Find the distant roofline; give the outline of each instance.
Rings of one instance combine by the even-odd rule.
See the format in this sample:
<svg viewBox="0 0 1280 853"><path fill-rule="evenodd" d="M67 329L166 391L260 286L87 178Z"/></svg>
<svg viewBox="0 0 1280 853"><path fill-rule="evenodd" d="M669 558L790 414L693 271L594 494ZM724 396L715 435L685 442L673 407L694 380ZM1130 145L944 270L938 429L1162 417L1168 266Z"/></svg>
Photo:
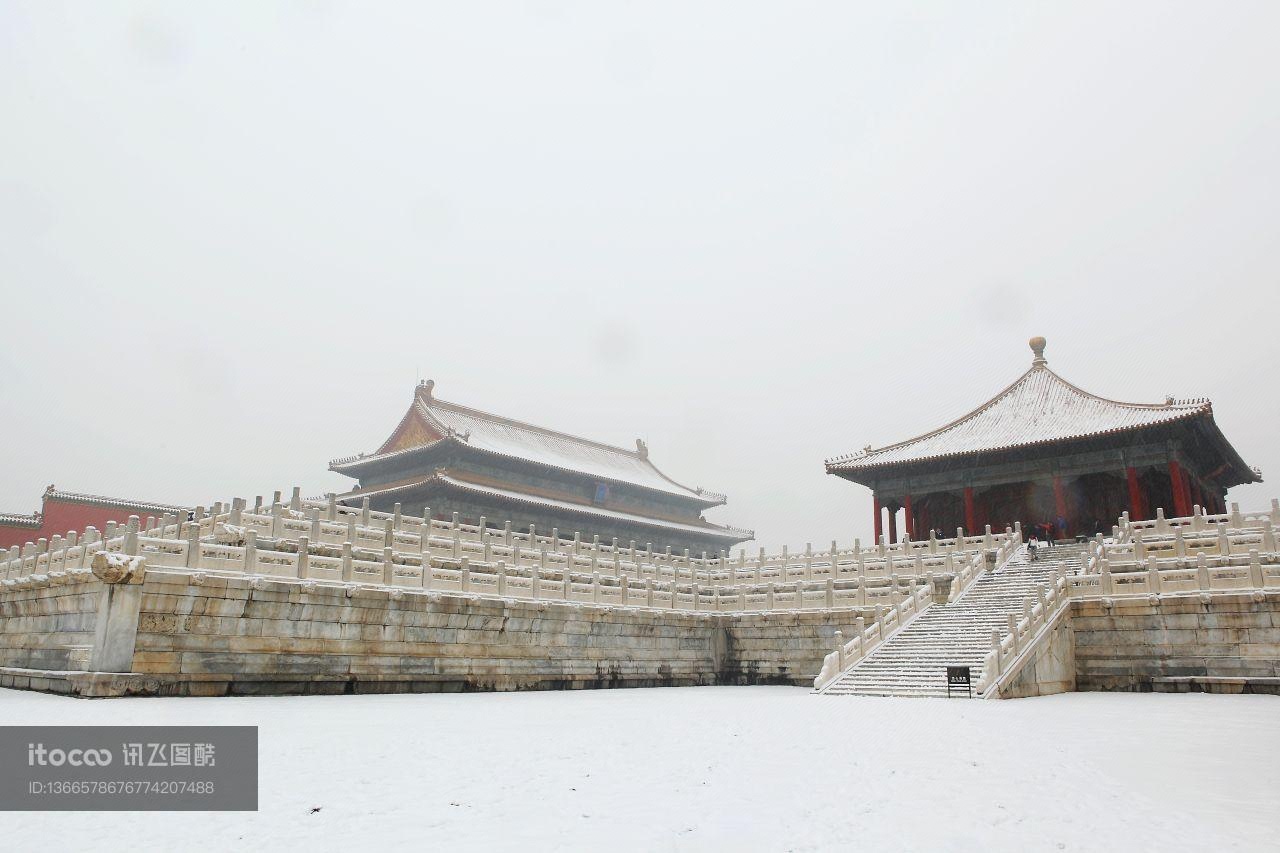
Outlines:
<svg viewBox="0 0 1280 853"><path fill-rule="evenodd" d="M1041 446L1056 443L1124 433L1157 427L1200 415L1212 416L1212 402L1207 398L1181 400L1170 398L1162 403L1133 403L1115 400L1094 394L1076 385L1049 368L1043 354L1045 345L1044 338L1033 338L1030 344L1035 355L1029 369L995 395L974 409L937 428L909 439L878 448L871 448L825 460L824 465L828 474L911 465L930 461ZM981 414L1000 402L1036 371L1043 371L1083 397L1121 408L1169 412L1170 417L1153 423L1128 425L1044 439L882 461L876 461L877 456L908 447L939 435ZM1245 471L1253 471L1245 464Z"/></svg>
<svg viewBox="0 0 1280 853"><path fill-rule="evenodd" d="M173 505L167 505L141 501L132 501L124 499L59 490L52 488L47 489L44 495L45 500L53 499L60 501L78 503L124 509L134 509L146 512L173 513L187 512L189 508Z"/></svg>
<svg viewBox="0 0 1280 853"><path fill-rule="evenodd" d="M992 398L976 408L940 427L909 439L881 447L856 452L824 460L828 471L882 467L990 452L994 452L1139 430L1174 422L1198 415L1212 413L1212 404L1208 399L1188 400L1172 400L1157 404L1129 403L1098 396L1080 388L1047 367L1037 366L1026 371ZM874 456L918 443L947 431L987 410L1004 398L1035 370L1044 370L1081 395L1106 403L1127 408L1168 411L1172 416L1156 423L1132 425L1080 433L1066 436L918 457L910 459L881 462L872 461Z"/></svg>
<svg viewBox="0 0 1280 853"><path fill-rule="evenodd" d="M599 449L621 453L646 462L648 457L637 451L556 430L436 398L430 392L429 386L420 385L415 395L415 403L421 406L421 412L431 417L430 406L435 405L460 413L497 422L554 437L592 446ZM437 423L443 429L445 425Z"/></svg>
<svg viewBox="0 0 1280 853"><path fill-rule="evenodd" d="M329 461L329 470L344 474L359 469L366 464L418 452L452 439L458 445L496 457L521 461L559 471L663 494L671 494L633 481L609 477L504 453L472 445L437 419L430 410L433 405L453 412L609 452L623 455L645 464L664 480L709 508L727 503L727 495L704 489L688 487L667 475L650 460L647 450L633 450L529 423L433 397L434 381L425 379L415 389L413 402L382 447L388 444L415 410L445 435L436 441L396 450L344 457Z"/></svg>
<svg viewBox="0 0 1280 853"><path fill-rule="evenodd" d="M739 542L754 539L754 531L719 525L703 520L701 524L673 521L612 509L550 498L477 484L455 478L446 473L437 472L412 482L404 482L337 495L338 502L412 490L435 484L462 490L516 501L604 518L618 519L649 527L677 530L733 540Z"/></svg>

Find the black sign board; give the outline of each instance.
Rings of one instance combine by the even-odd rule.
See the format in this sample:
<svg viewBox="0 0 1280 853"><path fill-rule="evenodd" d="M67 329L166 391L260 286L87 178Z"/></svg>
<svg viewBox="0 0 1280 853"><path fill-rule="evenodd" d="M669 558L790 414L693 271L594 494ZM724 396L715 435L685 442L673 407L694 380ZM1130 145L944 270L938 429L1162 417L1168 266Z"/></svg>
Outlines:
<svg viewBox="0 0 1280 853"><path fill-rule="evenodd" d="M952 689L962 687L966 688L970 697L972 697L971 670L969 666L946 666L947 686L947 695L950 699Z"/></svg>

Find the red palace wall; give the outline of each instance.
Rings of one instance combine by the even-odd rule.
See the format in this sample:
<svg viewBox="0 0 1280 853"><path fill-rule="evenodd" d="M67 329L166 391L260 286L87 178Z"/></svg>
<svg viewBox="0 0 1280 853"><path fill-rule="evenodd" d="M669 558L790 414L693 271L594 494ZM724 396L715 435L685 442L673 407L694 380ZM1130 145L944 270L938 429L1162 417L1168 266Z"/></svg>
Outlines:
<svg viewBox="0 0 1280 853"><path fill-rule="evenodd" d="M33 541L45 535L40 528L14 525L0 522L0 548L6 549L15 545L20 546L29 541Z"/></svg>
<svg viewBox="0 0 1280 853"><path fill-rule="evenodd" d="M49 539L54 535L65 535L69 531L76 531L79 535L87 526L93 526L101 531L108 521L126 523L131 515L137 515L145 523L148 516L160 517L164 512L154 507L143 508L124 506L109 506L45 496L41 524L38 529L25 526L8 525L0 521L0 548L7 549L13 545L21 546L28 542L34 542L41 538Z"/></svg>

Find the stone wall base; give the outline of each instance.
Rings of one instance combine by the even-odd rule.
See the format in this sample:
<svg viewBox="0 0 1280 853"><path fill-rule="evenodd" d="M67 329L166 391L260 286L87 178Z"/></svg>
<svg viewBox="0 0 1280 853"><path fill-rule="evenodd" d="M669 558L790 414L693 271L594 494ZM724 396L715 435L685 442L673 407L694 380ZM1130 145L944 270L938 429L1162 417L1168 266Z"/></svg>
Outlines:
<svg viewBox="0 0 1280 853"><path fill-rule="evenodd" d="M497 677L477 679L423 677L419 675L393 676L389 675L345 676L274 674L151 674L43 670L14 667L0 667L0 688L22 689L87 698L105 698L127 696L328 695L402 693L485 692L519 690L601 689L635 687L701 686L722 683L714 675L698 679L654 677L622 679L610 678L607 672L594 679L522 678Z"/></svg>
<svg viewBox="0 0 1280 853"><path fill-rule="evenodd" d="M1280 678L1224 678L1202 677L1170 677L1153 679L1151 687L1153 692L1170 693L1198 692L1220 694L1259 694L1280 695Z"/></svg>

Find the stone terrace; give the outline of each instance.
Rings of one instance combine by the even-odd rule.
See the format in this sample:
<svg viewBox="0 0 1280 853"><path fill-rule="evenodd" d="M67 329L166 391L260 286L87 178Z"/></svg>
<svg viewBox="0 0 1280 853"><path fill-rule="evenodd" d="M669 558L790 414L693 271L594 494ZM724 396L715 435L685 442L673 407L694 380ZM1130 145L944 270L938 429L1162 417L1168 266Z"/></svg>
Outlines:
<svg viewBox="0 0 1280 853"><path fill-rule="evenodd" d="M0 683L89 695L147 693L308 692L491 689L718 683L804 683L812 678L838 627L902 619L934 600L956 595L984 569L990 553L1015 545L1018 533L841 549L712 559L559 536L434 521L300 500L296 489L288 504L235 501L196 511L188 522L170 516L59 537L11 550L0 567Z"/></svg>

